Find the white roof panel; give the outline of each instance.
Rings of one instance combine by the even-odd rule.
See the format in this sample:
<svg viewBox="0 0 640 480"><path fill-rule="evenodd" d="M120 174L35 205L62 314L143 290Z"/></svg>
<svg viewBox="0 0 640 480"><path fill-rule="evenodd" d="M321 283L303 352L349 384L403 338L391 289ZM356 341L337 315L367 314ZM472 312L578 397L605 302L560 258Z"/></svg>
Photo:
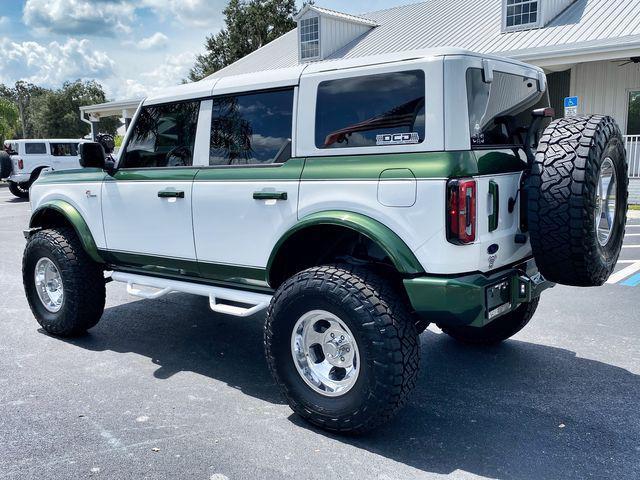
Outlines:
<svg viewBox="0 0 640 480"><path fill-rule="evenodd" d="M601 46L610 50L617 47L622 51L626 47L640 48L640 0L577 0L544 28L503 33L501 29L502 0L430 0L423 2L362 14L358 18L368 19L379 25L322 61L309 64L314 66L340 59L358 58L391 53L443 47L458 47L481 53L515 57L525 61L546 56L561 56L562 51L585 49L593 51ZM233 64L213 74L211 78L265 71L298 65L297 31L293 30Z"/></svg>

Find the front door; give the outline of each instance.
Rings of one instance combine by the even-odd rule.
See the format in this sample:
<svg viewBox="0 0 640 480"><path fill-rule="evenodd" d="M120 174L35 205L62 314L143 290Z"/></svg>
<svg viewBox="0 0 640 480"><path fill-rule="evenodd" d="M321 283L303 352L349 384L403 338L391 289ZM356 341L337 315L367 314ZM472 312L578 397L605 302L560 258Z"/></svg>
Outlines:
<svg viewBox="0 0 640 480"><path fill-rule="evenodd" d="M302 159L291 159L292 116L294 88L214 97L211 118L211 130L208 167L203 167L195 177L193 192L193 212L195 243L199 269L202 276L214 281L236 283L259 288L266 286L265 270L272 249L278 240L297 220L298 187L303 165Z"/></svg>
<svg viewBox="0 0 640 480"><path fill-rule="evenodd" d="M103 217L108 258L120 265L143 268L147 271L175 275L196 275L196 270L191 209L193 180L198 170L193 164L195 140L200 101L193 101L142 107L119 163L117 172L103 182Z"/></svg>

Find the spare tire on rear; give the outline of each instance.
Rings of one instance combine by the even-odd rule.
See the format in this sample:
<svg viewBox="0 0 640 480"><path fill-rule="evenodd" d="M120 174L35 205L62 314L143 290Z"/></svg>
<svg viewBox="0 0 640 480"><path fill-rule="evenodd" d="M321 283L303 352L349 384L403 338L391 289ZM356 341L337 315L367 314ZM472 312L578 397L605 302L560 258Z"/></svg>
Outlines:
<svg viewBox="0 0 640 480"><path fill-rule="evenodd" d="M0 151L0 179L6 178L10 176L12 172L12 164L10 156L6 151Z"/></svg>
<svg viewBox="0 0 640 480"><path fill-rule="evenodd" d="M628 173L625 149L620 131L614 120L607 116L594 115L559 119L551 123L542 135L527 183L528 226L533 253L540 272L550 281L567 285L582 286L598 286L605 282L615 267L623 242L627 210Z"/></svg>

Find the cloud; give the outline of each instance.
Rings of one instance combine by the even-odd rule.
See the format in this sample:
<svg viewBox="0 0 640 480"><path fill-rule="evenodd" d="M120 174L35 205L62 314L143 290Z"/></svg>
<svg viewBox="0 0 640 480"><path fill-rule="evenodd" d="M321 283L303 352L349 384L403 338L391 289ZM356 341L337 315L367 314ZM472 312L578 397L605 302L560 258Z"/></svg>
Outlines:
<svg viewBox="0 0 640 480"><path fill-rule="evenodd" d="M158 48L166 45L168 41L168 37L164 34L160 32L157 32L149 37L141 39L137 44L138 48L144 50L148 50Z"/></svg>
<svg viewBox="0 0 640 480"><path fill-rule="evenodd" d="M135 5L129 1L121 0L100 0L96 1L84 0L26 0L23 11L23 21L26 26L42 31L59 34L76 34L98 36L114 36L118 33L130 32L130 24L135 17Z"/></svg>
<svg viewBox="0 0 640 480"><path fill-rule="evenodd" d="M0 81L7 83L12 83L18 79L49 87L60 87L63 82L79 78L88 79L112 77L115 63L106 53L92 49L89 41L85 39L81 40L70 39L65 43L51 42L47 44L41 44L35 41L13 42L4 37L0 41Z"/></svg>
<svg viewBox="0 0 640 480"><path fill-rule="evenodd" d="M180 84L182 79L186 77L195 60L195 54L186 52L178 55L167 55L161 63L155 68L149 71L141 73L138 79L126 79L119 89L117 89L119 95L123 98L138 98L150 95L158 92L165 88Z"/></svg>
<svg viewBox="0 0 640 480"><path fill-rule="evenodd" d="M139 0L139 4L151 9L162 18L169 18L174 19L184 25L203 28L208 27L213 31L218 29L222 18L221 12L225 7L228 0Z"/></svg>

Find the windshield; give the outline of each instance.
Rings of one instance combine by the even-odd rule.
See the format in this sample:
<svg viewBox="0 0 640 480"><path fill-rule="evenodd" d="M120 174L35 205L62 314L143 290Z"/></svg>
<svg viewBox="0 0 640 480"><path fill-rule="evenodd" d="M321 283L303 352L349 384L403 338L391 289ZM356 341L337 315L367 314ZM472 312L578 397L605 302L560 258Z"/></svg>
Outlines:
<svg viewBox="0 0 640 480"><path fill-rule="evenodd" d="M550 106L547 92L540 92L537 79L499 72L494 72L493 82L489 83L484 82L482 69L472 68L467 70L466 76L470 134L472 147L481 148L489 148L498 146L517 147L524 145L526 133L532 118L531 114L534 109Z"/></svg>

